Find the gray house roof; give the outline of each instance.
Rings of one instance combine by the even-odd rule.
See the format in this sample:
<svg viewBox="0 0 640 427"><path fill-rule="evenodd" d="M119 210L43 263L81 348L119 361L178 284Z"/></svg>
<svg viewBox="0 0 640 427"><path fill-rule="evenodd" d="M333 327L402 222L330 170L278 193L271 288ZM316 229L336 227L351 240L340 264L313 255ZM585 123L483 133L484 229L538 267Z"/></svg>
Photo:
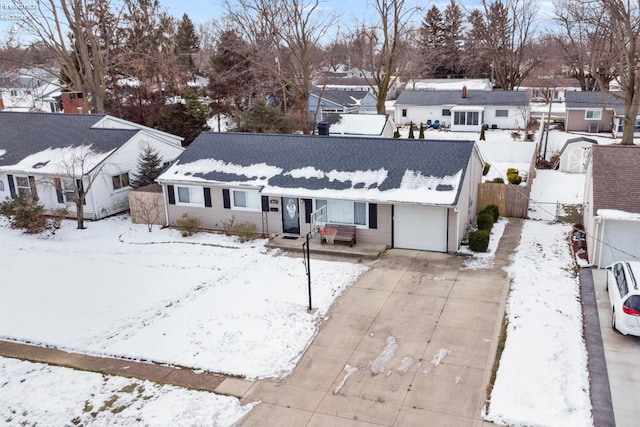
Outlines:
<svg viewBox="0 0 640 427"><path fill-rule="evenodd" d="M0 112L0 167L16 165L30 156L52 149L91 145L92 151L106 153L118 148L134 136L139 130L101 129L95 129L91 127L106 116L102 115L77 115L37 113Z"/></svg>
<svg viewBox="0 0 640 427"><path fill-rule="evenodd" d="M311 94L315 97L322 97L322 99L332 102L341 106L347 107L356 105L357 103L365 98L369 92L367 91L349 91L333 89L326 89L322 91L318 88L313 88Z"/></svg>
<svg viewBox="0 0 640 427"><path fill-rule="evenodd" d="M218 185L258 187L264 194L409 203L455 205L475 146L475 141L444 141L406 140L382 138L347 138L328 136L282 135L204 132L179 156L177 160L158 180L164 184L193 182L201 184L208 182Z"/></svg>
<svg viewBox="0 0 640 427"><path fill-rule="evenodd" d="M525 106L529 105L530 99L530 94L525 91L510 91L494 90L490 91L480 90L467 90L467 96L463 99L461 90L414 90L416 91L404 90L398 97L396 101L396 106L403 105L428 106L456 105L467 106Z"/></svg>
<svg viewBox="0 0 640 427"><path fill-rule="evenodd" d="M589 91L571 91L566 93L565 103L567 109L578 109L601 108L605 108L614 111L616 115L624 115L624 103L622 99L619 99L609 93ZM617 92L620 96L624 95L620 92Z"/></svg>

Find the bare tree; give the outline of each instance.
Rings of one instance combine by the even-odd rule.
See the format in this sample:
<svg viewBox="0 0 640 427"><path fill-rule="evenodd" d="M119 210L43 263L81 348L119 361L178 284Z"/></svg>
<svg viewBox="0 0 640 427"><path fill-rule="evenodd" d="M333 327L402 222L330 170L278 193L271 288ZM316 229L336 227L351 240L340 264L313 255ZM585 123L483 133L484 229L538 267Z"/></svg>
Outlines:
<svg viewBox="0 0 640 427"><path fill-rule="evenodd" d="M403 73L408 64L407 51L414 29L411 25L412 17L419 9L407 6L404 0L372 0L372 7L376 16L377 22L368 26L364 24L358 29L354 37L356 42L354 50L357 55L361 51L362 59L360 67L377 100L376 106L378 114L386 113L385 101L390 90Z"/></svg>
<svg viewBox="0 0 640 427"><path fill-rule="evenodd" d="M608 87L609 83L616 77L612 69L601 62L603 58L596 57L593 53L606 51L611 40L608 36L609 30L609 25L603 25L607 20L606 16L602 14L601 6L592 1L561 0L555 3L554 20L558 29L556 37L562 47L569 70L569 75L577 79L583 91L590 91L599 90L598 80Z"/></svg>
<svg viewBox="0 0 640 427"><path fill-rule="evenodd" d="M482 35L492 66L492 76L498 86L506 90L513 90L518 87L531 70L538 64L539 58L532 54L531 49L535 31L534 25L537 12L537 3L533 0L495 0L488 4L487 0L482 0L484 12L484 29Z"/></svg>
<svg viewBox="0 0 640 427"><path fill-rule="evenodd" d="M281 82L283 109L287 110L286 103L287 97L291 94L300 129L308 134L313 128L309 115L308 103L311 84L319 65L313 58L314 51L335 22L337 15L322 8L320 0L237 0L233 2L226 0L227 15L225 18L227 23L232 26L239 35L255 47L247 58L252 64Z"/></svg>
<svg viewBox="0 0 640 427"><path fill-rule="evenodd" d="M54 179L54 186L59 195L58 198L66 203L75 205L78 229L85 229L84 222L84 207L86 203L87 197L95 181L100 177L105 164L102 160L103 154L93 150L90 145L82 145L68 148L56 174L58 177Z"/></svg>
<svg viewBox="0 0 640 427"><path fill-rule="evenodd" d="M119 18L118 13L112 12L110 0L101 1L81 0L41 0L26 7L21 0L13 0L22 10L24 17L22 25L36 37L37 42L43 44L54 57L59 66L64 77L68 81L69 89L84 92L87 109L96 113L103 113L106 93L106 80L107 70L111 63L110 54Z"/></svg>
<svg viewBox="0 0 640 427"><path fill-rule="evenodd" d="M135 191L131 191L129 194L130 210L133 223L145 223L147 226L150 233L154 224L163 224L159 221L163 218L164 212L164 205L162 199L162 190L161 186L154 184L147 189Z"/></svg>

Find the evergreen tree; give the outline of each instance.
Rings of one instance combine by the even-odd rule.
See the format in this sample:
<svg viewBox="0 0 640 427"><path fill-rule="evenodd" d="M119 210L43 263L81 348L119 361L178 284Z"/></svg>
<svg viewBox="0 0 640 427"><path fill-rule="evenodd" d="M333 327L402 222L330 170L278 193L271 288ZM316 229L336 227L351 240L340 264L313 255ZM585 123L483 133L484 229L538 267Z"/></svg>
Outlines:
<svg viewBox="0 0 640 427"><path fill-rule="evenodd" d="M410 139L414 139L415 137L414 135L413 124L414 123L410 122L410 125L408 138Z"/></svg>
<svg viewBox="0 0 640 427"><path fill-rule="evenodd" d="M189 92L185 97L184 103L180 102L161 106L159 110L151 120L151 127L180 136L184 138L182 145L186 147L201 133L210 129L207 123L209 116L207 108L199 99L195 92Z"/></svg>
<svg viewBox="0 0 640 427"><path fill-rule="evenodd" d="M180 21L179 20L176 36L175 48L179 63L185 70L187 72L193 75L197 70L193 60L193 54L197 53L200 49L200 41L195 29L195 27L189 16L185 13Z"/></svg>
<svg viewBox="0 0 640 427"><path fill-rule="evenodd" d="M442 14L437 6L433 5L426 14L419 31L420 37L420 56L422 59L422 75L425 77L440 77L442 73L441 57L444 47L444 23Z"/></svg>
<svg viewBox="0 0 640 427"><path fill-rule="evenodd" d="M284 115L282 111L278 108L268 105L264 99L260 98L253 101L251 107L245 111L239 112L233 120L235 124L233 131L240 132L267 133L277 133L284 134L291 133L293 126L292 118Z"/></svg>
<svg viewBox="0 0 640 427"><path fill-rule="evenodd" d="M163 170L162 161L158 152L154 148L149 145L148 144L138 158L137 171L136 175L130 182L130 186L135 189L154 183L156 178L158 177Z"/></svg>
<svg viewBox="0 0 640 427"><path fill-rule="evenodd" d="M420 123L419 132L419 139L424 139L425 137L424 131L424 127L422 123Z"/></svg>
<svg viewBox="0 0 640 427"><path fill-rule="evenodd" d="M450 2L447 6L444 13L443 28L443 45L444 49L442 53L442 65L444 73L448 76L459 77L463 77L464 67L460 59L463 43L462 27L464 16L461 8L454 0L450 0Z"/></svg>

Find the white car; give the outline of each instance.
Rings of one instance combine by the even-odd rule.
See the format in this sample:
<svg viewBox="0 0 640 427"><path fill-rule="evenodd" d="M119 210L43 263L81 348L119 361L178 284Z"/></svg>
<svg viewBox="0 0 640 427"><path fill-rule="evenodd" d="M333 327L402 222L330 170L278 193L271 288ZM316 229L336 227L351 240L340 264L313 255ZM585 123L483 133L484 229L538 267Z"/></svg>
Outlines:
<svg viewBox="0 0 640 427"><path fill-rule="evenodd" d="M612 327L625 335L631 335L640 336L640 261L631 261L627 262L617 262L607 267L607 289L612 310Z"/></svg>

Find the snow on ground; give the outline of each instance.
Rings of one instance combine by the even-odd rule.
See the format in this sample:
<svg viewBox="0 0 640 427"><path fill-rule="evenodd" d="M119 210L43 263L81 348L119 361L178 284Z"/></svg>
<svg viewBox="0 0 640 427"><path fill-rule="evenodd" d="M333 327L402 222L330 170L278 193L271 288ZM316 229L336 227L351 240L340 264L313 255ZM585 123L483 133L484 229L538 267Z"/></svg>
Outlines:
<svg viewBox="0 0 640 427"><path fill-rule="evenodd" d="M153 382L99 374L5 358L0 358L0 419L3 425L30 425L61 426L82 425L103 426L126 425L165 426L233 426L258 403L252 403L242 406L237 399L206 392L189 390L180 387L158 384Z"/></svg>
<svg viewBox="0 0 640 427"><path fill-rule="evenodd" d="M485 419L501 425L516 426L592 426L586 349L582 336L582 313L579 298L578 280L574 271L567 238L571 225L527 220L524 224L520 243L507 270L512 279L511 291L507 303L508 330L505 346L490 401L489 411Z"/></svg>
<svg viewBox="0 0 640 427"><path fill-rule="evenodd" d="M530 196L530 202L528 216L531 219L547 220L551 221L564 214L564 205L582 205L585 182L585 174L573 174L565 173L555 170L537 170L536 175Z"/></svg>
<svg viewBox="0 0 640 427"><path fill-rule="evenodd" d="M77 231L72 222L66 222L61 230L49 238L23 235L14 229L0 228L2 272L5 279L0 286L0 338L42 344L76 352L146 360L253 378L284 376L292 370L300 356L317 332L318 323L338 294L366 268L361 265L314 260L312 294L314 313L308 313L307 277L301 260L265 253L264 241L231 249L212 245L228 245L229 237L202 233L194 238L182 238L177 231L166 229L147 232L145 226L131 224L127 215L87 224L87 230ZM32 268L34 257L38 260L38 269ZM163 243L145 244L151 239Z"/></svg>
<svg viewBox="0 0 640 427"><path fill-rule="evenodd" d="M290 372L317 332L318 326L336 297L367 268L362 265L313 260L312 297L314 312L308 312L307 276L301 260L266 252L263 240L240 244L228 237L206 233L184 238L176 230L156 229L149 234L145 225L132 225L127 215L87 223L87 230L76 230L74 222L66 220L54 236L30 236L9 228L5 219L0 220L0 270L4 279L0 282L0 338L44 345L76 352L158 362L253 378L285 376ZM127 409L119 413L91 418L83 412L84 402L93 399L100 408L117 390L129 387L133 380L114 379L100 375L28 363L20 364L0 358L0 419L29 420L45 425L70 425L74 417L92 425L128 424L130 420L142 419L150 425L194 425L229 426L251 409L251 405L242 407L237 400L172 388L143 385L146 392L119 396ZM66 404L49 404L52 395L64 397ZM21 400L12 398L29 392L31 398Z"/></svg>

